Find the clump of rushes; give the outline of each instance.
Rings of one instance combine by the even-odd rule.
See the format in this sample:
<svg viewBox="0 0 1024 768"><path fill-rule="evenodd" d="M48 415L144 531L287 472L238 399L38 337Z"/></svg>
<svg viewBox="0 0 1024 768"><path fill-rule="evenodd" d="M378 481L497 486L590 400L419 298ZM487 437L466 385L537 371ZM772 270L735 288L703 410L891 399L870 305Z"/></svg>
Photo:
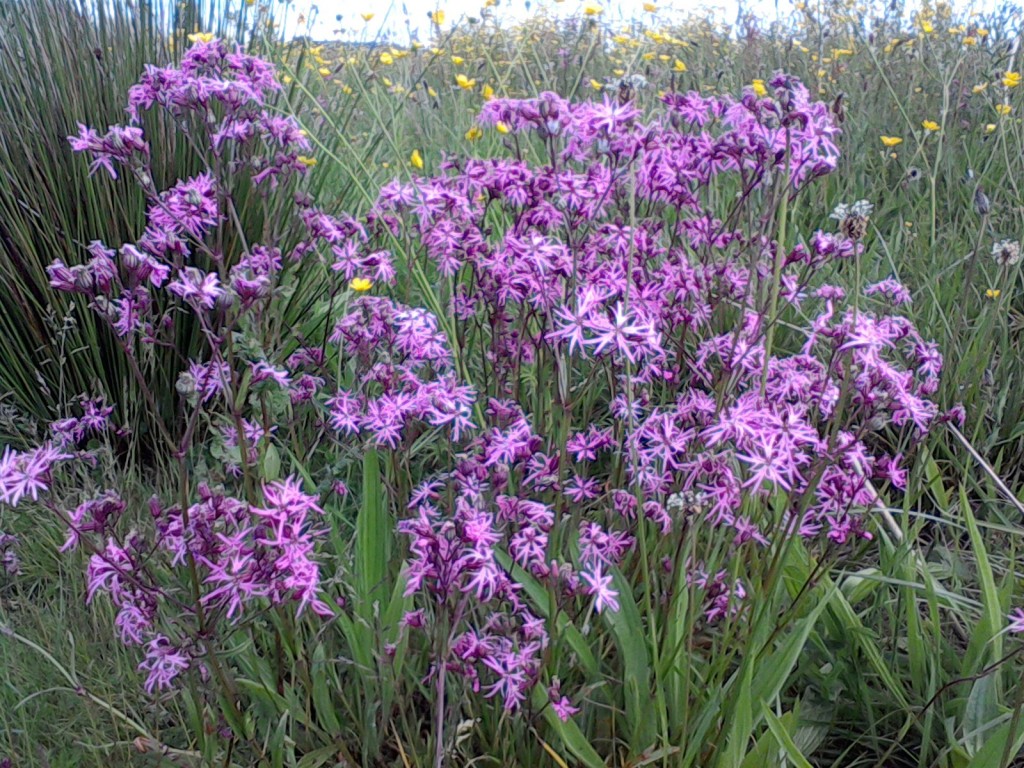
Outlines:
<svg viewBox="0 0 1024 768"><path fill-rule="evenodd" d="M741 756L763 714L738 712L746 679L737 673L810 614L820 576L874 537L877 488L904 489L909 455L943 415L934 402L942 356L897 310L911 295L894 279L866 287L857 301L817 278L825 264L862 255L870 206L861 201L841 211L840 231L791 232L790 215L805 189L838 166L834 118L798 81L781 73L737 99L668 92L657 114L646 119L625 91L596 103L572 103L550 92L529 100L491 99L479 114L479 127L502 127L510 157L444 160L436 177L389 183L362 220L315 209L301 188L311 146L296 122L265 107L277 84L272 66L214 39L198 41L175 69L149 68L129 95L130 124L101 132L85 127L70 141L103 172L134 177L149 199L147 226L132 243L91 245L84 265L53 264L52 285L85 298L114 331L152 409L159 412L138 360L155 346L173 346L179 317L194 317L208 346L204 358L182 361L177 388L183 429L158 435L178 462L174 495L154 489L148 522L129 519L125 491L108 487L65 509L47 496L71 462L88 467L112 414L105 401L83 397L79 416L54 424L46 444L0 458L0 501L45 504L68 525L66 548L88 551L88 601L110 600L121 641L138 649L147 695L186 698L201 722L186 740L220 763L273 763L265 745L289 723L292 756L337 748L338 728L323 726L344 689L325 692L310 658L337 626L351 646L358 621L394 638L373 663L401 689L424 694L377 713L391 730L430 735L422 764L447 765L470 738L482 754L494 735L539 728L590 765L614 754L683 749L689 765L721 764L723 733ZM406 542L395 613L358 590L337 525L351 467L381 453L389 504L404 512L391 534ZM169 113L207 161L202 172L159 190L148 167L153 148L136 122L153 108ZM300 328L281 327L279 308L301 273L321 269L332 290ZM294 198L293 216L244 232L233 199L241 187ZM780 701L795 654L788 663L760 695ZM796 551L818 563L803 575L786 557ZM380 491L367 461L363 505ZM356 559L358 566L398 573L397 564ZM378 758L344 726L349 749ZM288 699L295 690L313 691L306 709ZM341 644L336 662L366 651Z"/></svg>
<svg viewBox="0 0 1024 768"><path fill-rule="evenodd" d="M51 425L48 442L29 450L5 449L0 460L0 501L11 507L42 502L68 526L64 551L83 549L88 553L88 602L107 600L115 607L115 629L125 645L140 647L144 691L157 698L180 691L198 717L189 740L222 741L221 755L245 748L253 765L263 759L238 678L239 657L227 649L247 638L249 659L277 658L278 686L285 683L284 650L294 651L299 621L328 621L345 601L343 587L326 587L320 548L331 529L324 507L346 494L345 483L329 470L302 482L296 474L316 465L300 426L342 436L372 428L374 443L395 448L413 423L435 428L458 440L471 425L472 391L457 381L445 338L430 312L365 293L375 280L392 281L395 274L386 251L359 256L357 245L366 239L364 224L325 216L313 207L301 187L311 145L295 119L270 111L269 98L280 88L272 65L209 36L200 36L176 68L149 67L128 95L129 124L100 131L84 125L69 139L72 149L90 155L92 172L133 178L149 200L145 227L134 241L114 246L94 241L78 265L56 260L48 270L53 288L82 297L113 332L153 414L163 412L144 373L146 356L158 347L176 348L182 318L197 325L207 348L203 358L182 360L176 387L181 424L156 420L161 448L178 460L172 495L154 487L147 521L126 513L131 497L95 471L99 492L74 491L81 471L103 465L104 437L114 435L113 410L102 398L81 397L73 416ZM160 190L150 164L154 151L140 125L147 111L166 112L205 162L204 170ZM281 306L291 298L300 276L313 270L332 283L329 306L304 330L280 328ZM240 189L262 201L265 215L262 231L246 231L235 203ZM66 496L79 499L69 509L46 495L64 476ZM15 539L4 534L2 552L5 569L16 570ZM294 199L290 217L272 218L281 198ZM293 457L292 473L282 474L280 452ZM214 684L201 690L188 681Z"/></svg>

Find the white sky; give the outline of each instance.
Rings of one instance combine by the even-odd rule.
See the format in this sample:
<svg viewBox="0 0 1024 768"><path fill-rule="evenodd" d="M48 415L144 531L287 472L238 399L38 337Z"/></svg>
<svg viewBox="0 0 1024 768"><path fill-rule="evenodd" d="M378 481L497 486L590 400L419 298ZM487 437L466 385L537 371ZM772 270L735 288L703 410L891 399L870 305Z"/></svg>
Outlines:
<svg viewBox="0 0 1024 768"><path fill-rule="evenodd" d="M480 17L483 0L293 0L285 25L290 34L302 34L312 18L313 24L309 34L316 39L378 40L385 35L403 43L410 35L426 41L431 33L429 14L436 8L443 10L445 18L442 29L448 29L461 19ZM498 0L498 5L488 10L499 20L523 20L539 10L562 17L581 14L585 0ZM724 20L735 21L737 9L736 0L655 0L659 17L670 18L709 8ZM642 8L644 0L597 0L604 11L600 18L605 23L627 21L634 18L654 18ZM749 0L745 4L748 9L775 18L775 0ZM780 13L787 15L793 8L791 0L778 0ZM368 23L360 16L364 13L374 13L373 17ZM305 17L305 24L296 23L300 15Z"/></svg>
<svg viewBox="0 0 1024 768"><path fill-rule="evenodd" d="M445 15L443 30L462 19L480 16L483 0L292 0L285 24L288 34L308 33L315 39L379 40L385 37L402 44L412 36L424 41L430 38L431 29L428 14L436 8L443 10ZM521 20L540 10L562 17L581 14L585 0L498 0L498 5L488 11L500 20ZM722 21L733 22L737 19L738 0L653 0L658 8L658 17L666 20L709 9ZM605 9L600 20L611 24L637 18L653 20L653 16L643 10L643 0L596 0ZM743 0L744 10L755 14L767 21L793 13L793 0ZM948 0L957 11L993 9L1000 0ZM364 13L374 13L369 23L360 16ZM887 0L866 0L869 6ZM807 0L813 8L815 0ZM918 5L912 0L907 5Z"/></svg>

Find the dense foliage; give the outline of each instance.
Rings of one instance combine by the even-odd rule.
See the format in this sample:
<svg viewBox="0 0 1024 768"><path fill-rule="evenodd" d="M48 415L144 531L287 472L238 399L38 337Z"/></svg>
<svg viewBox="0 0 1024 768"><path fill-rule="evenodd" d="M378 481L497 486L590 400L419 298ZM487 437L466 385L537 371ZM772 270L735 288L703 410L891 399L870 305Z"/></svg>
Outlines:
<svg viewBox="0 0 1024 768"><path fill-rule="evenodd" d="M999 372L1013 369L1010 312L1020 255L1008 187L985 190L995 159L941 189L975 220L954 287L917 280L909 213L930 213L917 243L933 254L957 230L939 217L940 167L973 150L945 148L946 134L973 130L963 78L1009 29L954 24L947 8L918 12L912 40L879 38L902 22L882 16L870 38L824 56L821 20L805 10L805 32L819 32L819 53L747 27L746 43L788 65L796 47L830 72L763 71L734 88L700 88L676 49L694 49L707 27L606 36L591 5L580 22L535 22L521 30L553 90L477 83L506 39L493 27L445 32L434 14L435 48L340 49L342 71L371 67L383 90L335 83L322 47L291 48L196 31L172 62L147 62L128 91L123 121L92 126L84 113L66 140L89 186L123 198L83 241L47 255L45 272L18 278L69 318L43 336L52 350L87 328L94 353L74 377L11 356L9 443L0 455L0 658L10 661L1 698L9 764L150 759L201 765L665 765L1009 765L1024 743L1019 656L1024 625L1017 574L1015 473L1000 477L1000 450L1015 455L1016 433L977 442L978 426L1018 407L967 366L987 353ZM878 132L860 167L849 156L854 107L825 97L834 78L878 76L893 90L881 59L914 44L909 70L935 60L944 109L914 132L917 149L897 186L907 193L925 175L931 189L912 205L867 192L860 174L901 165L899 130ZM978 134L1007 153L1018 78L1011 64L1000 76L996 121ZM68 692L79 695L86 718L63 717L57 736L27 726L46 701L66 710ZM483 91L463 126L428 115L445 98L455 116ZM633 63L587 86L583 74L626 54ZM495 35L476 73L462 69L487 30ZM456 132L461 150L430 149L431 130ZM732 37L707 34L712 49L741 53ZM61 384L42 398L28 397L30 379ZM441 70L451 79L443 96L431 83ZM352 136L345 124L361 124L374 138Z"/></svg>

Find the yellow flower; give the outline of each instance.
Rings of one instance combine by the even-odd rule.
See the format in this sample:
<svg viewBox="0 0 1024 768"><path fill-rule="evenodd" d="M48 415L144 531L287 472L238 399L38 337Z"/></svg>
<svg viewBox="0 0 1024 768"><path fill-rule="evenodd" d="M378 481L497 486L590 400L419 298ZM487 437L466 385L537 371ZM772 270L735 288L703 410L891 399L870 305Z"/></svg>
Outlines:
<svg viewBox="0 0 1024 768"><path fill-rule="evenodd" d="M415 168L420 169L424 169L424 162L421 154L418 149L414 149L410 156L410 162Z"/></svg>
<svg viewBox="0 0 1024 768"><path fill-rule="evenodd" d="M592 78L589 83L594 90L598 91L602 90L604 86L601 82L597 80Z"/></svg>
<svg viewBox="0 0 1024 768"><path fill-rule="evenodd" d="M188 42L197 43L211 43L215 38L214 33L194 33L187 36Z"/></svg>
<svg viewBox="0 0 1024 768"><path fill-rule="evenodd" d="M594 16L602 14L604 9L599 5L592 1L586 3L583 10L586 16Z"/></svg>
<svg viewBox="0 0 1024 768"><path fill-rule="evenodd" d="M929 34L933 32L934 28L931 22L927 20L921 20L919 25L921 30L924 34Z"/></svg>
<svg viewBox="0 0 1024 768"><path fill-rule="evenodd" d="M434 11L432 15L432 19L435 24L439 26L443 24L445 19L445 12L439 9Z"/></svg>
<svg viewBox="0 0 1024 768"><path fill-rule="evenodd" d="M1002 292L998 289L987 289L986 292L986 297L990 299L998 299Z"/></svg>
<svg viewBox="0 0 1024 768"><path fill-rule="evenodd" d="M938 131L940 127L938 123L934 121L930 120L923 120L922 123L922 127L926 130L932 132Z"/></svg>
<svg viewBox="0 0 1024 768"><path fill-rule="evenodd" d="M653 3L649 2L645 2L642 7L645 12L654 13L658 12L657 6Z"/></svg>
<svg viewBox="0 0 1024 768"><path fill-rule="evenodd" d="M437 98L438 94L436 90L432 87L428 86L427 91L429 96L433 98Z"/></svg>
<svg viewBox="0 0 1024 768"><path fill-rule="evenodd" d="M998 104L995 108L998 113L1003 116L1009 115L1013 108L1008 104Z"/></svg>
<svg viewBox="0 0 1024 768"><path fill-rule="evenodd" d="M675 59L673 67L673 71L678 72L686 72L687 68L684 62L678 59Z"/></svg>
<svg viewBox="0 0 1024 768"><path fill-rule="evenodd" d="M485 100L491 100L494 96L494 88L486 83L482 89L482 95Z"/></svg>
<svg viewBox="0 0 1024 768"><path fill-rule="evenodd" d="M282 82L286 85L291 83L293 79L290 75L284 75L282 78Z"/></svg>
<svg viewBox="0 0 1024 768"><path fill-rule="evenodd" d="M903 139L902 138L883 135L879 137L881 141L885 147L894 147L902 143Z"/></svg>
<svg viewBox="0 0 1024 768"><path fill-rule="evenodd" d="M381 64L385 65L389 65L393 64L394 60L393 56L387 52L381 52L379 59Z"/></svg>
<svg viewBox="0 0 1024 768"><path fill-rule="evenodd" d="M329 77L331 74L331 70L326 67L322 67L317 70L319 74L324 77Z"/></svg>
<svg viewBox="0 0 1024 768"><path fill-rule="evenodd" d="M462 65L464 62L464 58L458 55L454 55L450 57L452 61L455 65Z"/></svg>
<svg viewBox="0 0 1024 768"><path fill-rule="evenodd" d="M983 92L987 89L989 83L984 83L980 84L972 86L972 93L979 94Z"/></svg>
<svg viewBox="0 0 1024 768"><path fill-rule="evenodd" d="M992 123L988 123L985 127L985 132L988 133L993 133L996 129L997 128L996 124Z"/></svg>
<svg viewBox="0 0 1024 768"><path fill-rule="evenodd" d="M757 96L762 98L766 96L768 92L763 80L761 79L756 79L752 81L752 87L754 91Z"/></svg>
<svg viewBox="0 0 1024 768"><path fill-rule="evenodd" d="M499 121L496 125L496 128L500 134L509 134L510 130L509 126L504 123Z"/></svg>
<svg viewBox="0 0 1024 768"><path fill-rule="evenodd" d="M459 87L465 90L472 90L476 85L476 80L468 77L461 73L456 76L456 82Z"/></svg>
<svg viewBox="0 0 1024 768"><path fill-rule="evenodd" d="M364 292L370 290L372 287L373 283L369 278L357 277L350 280L349 287L356 292Z"/></svg>
<svg viewBox="0 0 1024 768"><path fill-rule="evenodd" d="M307 167L310 168L314 167L318 162L316 158L301 155L296 158L298 162Z"/></svg>
<svg viewBox="0 0 1024 768"><path fill-rule="evenodd" d="M972 36L965 36L962 41L965 46L973 46L977 44L976 38Z"/></svg>
<svg viewBox="0 0 1024 768"><path fill-rule="evenodd" d="M1019 86L1021 83L1021 74L1018 72L1007 71L1002 79L1003 85L1008 88L1013 88Z"/></svg>
<svg viewBox="0 0 1024 768"><path fill-rule="evenodd" d="M375 14L371 12L366 13L362 13L361 16L364 22L369 22L374 18Z"/></svg>
<svg viewBox="0 0 1024 768"><path fill-rule="evenodd" d="M479 126L474 125L465 133L465 139L469 141L476 141L482 137L483 133Z"/></svg>
<svg viewBox="0 0 1024 768"><path fill-rule="evenodd" d="M252 6L254 5L256 0L245 0L245 4L248 6Z"/></svg>

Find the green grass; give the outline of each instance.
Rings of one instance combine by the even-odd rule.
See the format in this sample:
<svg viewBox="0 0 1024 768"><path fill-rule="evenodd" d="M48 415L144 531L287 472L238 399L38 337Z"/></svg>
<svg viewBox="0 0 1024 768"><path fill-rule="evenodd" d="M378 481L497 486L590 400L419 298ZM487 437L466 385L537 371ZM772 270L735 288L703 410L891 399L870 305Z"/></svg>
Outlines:
<svg viewBox="0 0 1024 768"><path fill-rule="evenodd" d="M589 724L601 734L622 718L634 749L673 722L708 728L721 709L729 712L716 765L896 766L970 768L1004 765L1024 732L1016 708L1022 666L1012 641L999 634L1008 609L1021 603L1021 489L1024 478L1023 309L1019 267L1000 269L988 256L994 241L1024 236L1024 87L1004 89L1001 74L1024 65L1011 49L1021 22L1007 11L975 22L989 31L972 47L939 16L932 32L910 42L905 29L877 28L869 38L844 6L794 18L792 29L737 30L737 40L699 19L658 30L653 40L634 30L621 39L592 21L560 26L538 18L518 28L465 24L417 51L286 43L248 32L257 14L228 17L217 5L186 3L169 19L160 5L136 14L117 1L90 18L70 0L22 0L0 6L0 332L0 396L26 416L47 421L66 396L97 389L122 402L139 402L133 382L111 341L86 310L47 289L44 268L55 257L76 264L93 238L116 244L138 235L144 203L128 184L87 178L87 162L70 154L64 138L78 122L101 126L119 120L123 94L146 64L170 62L184 48L186 33L199 29L233 35L276 57L288 81L276 108L296 113L317 148L310 190L327 211L363 212L390 178L419 174L408 158L419 149L430 173L445 155L501 153L504 137L492 130L467 139L486 84L499 96L525 96L547 89L587 99L616 69L644 74L651 86L637 97L648 107L666 87L731 93L778 68L793 72L844 113L841 169L802 200L789 223L799 238L824 225L834 204L866 199L876 204L859 277L869 283L894 274L915 293L910 315L924 337L937 339L948 363L938 399L945 408L962 401L969 415L962 437L943 431L917 459L908 494L889 510L896 528L879 525L879 546L813 580L819 564L799 546L787 552L770 600L802 599L807 613L778 644L767 623L734 629L754 655L742 660L724 643L717 667L693 670L670 631L659 634L625 612L600 653L627 657L621 691L609 695L610 724ZM137 694L136 658L112 637L109 612L85 607L81 557L58 558L59 529L0 512L0 528L22 535L23 576L0 584L0 624L51 654L55 665L29 644L0 633L0 759L8 750L21 766L152 764L134 748L124 717L174 731L186 717L146 709ZM339 713L347 737L391 758L387 765L427 764L414 716L396 723L364 702L423 696L375 673L376 627L368 614L319 648L323 660L352 656L360 673L330 672L331 691L345 690ZM540 742L537 729L486 721L482 733L514 735L518 741L467 741L465 763L520 765L593 764L595 743L547 718L557 743ZM363 576L392 577L378 560L388 551L386 512L372 492L383 470L368 454L359 527ZM322 289L318 275L307 275L281 324L299 331L313 323ZM689 684L703 676L733 695L726 701L711 695L692 711ZM395 614L403 602L375 579L359 585ZM151 360L153 380L171 388L181 360ZM138 427L135 456L145 459L146 418L131 409L120 416ZM980 216L971 202L979 183L991 201L991 213ZM168 182L188 172L187 157L160 170ZM830 278L849 286L857 277L841 265ZM584 644L569 624L559 642ZM478 80L472 91L455 84L459 73ZM68 690L68 673L95 699ZM881 135L904 138L892 151L882 146ZM925 131L923 120L939 122L939 132ZM265 214L254 203L246 222ZM761 707L786 700L789 711ZM349 530L335 532L340 552Z"/></svg>

